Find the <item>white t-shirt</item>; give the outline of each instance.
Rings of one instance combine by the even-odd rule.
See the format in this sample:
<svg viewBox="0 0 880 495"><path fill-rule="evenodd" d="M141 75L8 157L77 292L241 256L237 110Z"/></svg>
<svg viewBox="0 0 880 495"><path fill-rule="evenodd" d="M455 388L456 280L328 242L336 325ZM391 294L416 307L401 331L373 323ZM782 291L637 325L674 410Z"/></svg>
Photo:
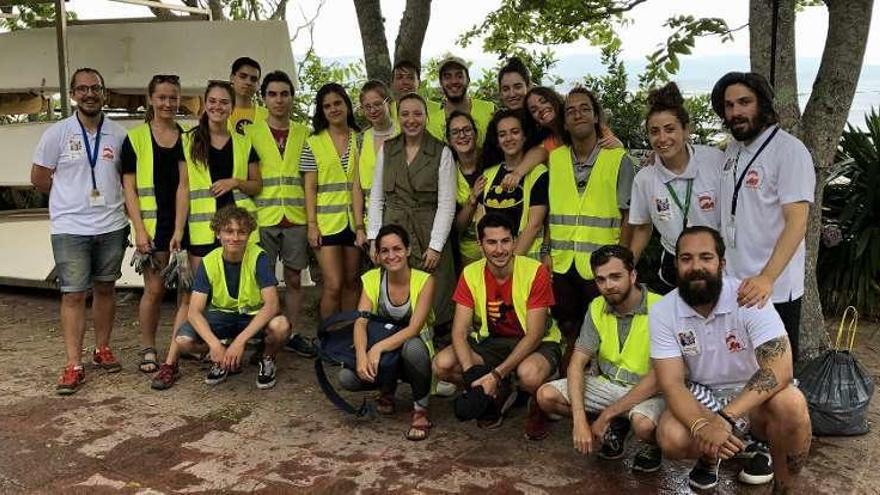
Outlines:
<svg viewBox="0 0 880 495"><path fill-rule="evenodd" d="M92 184L90 167L79 121L75 114L52 125L43 135L33 155L33 164L54 170L52 186L49 197L49 208L52 234L96 235L123 229L128 223L124 209L124 202L120 174L120 150L127 133L122 126L105 117L101 132L97 163L94 170L97 187L104 200L104 206L92 206L90 199ZM90 150L94 148L96 134L88 134Z"/></svg>
<svg viewBox="0 0 880 495"><path fill-rule="evenodd" d="M717 196L722 166L724 162L724 153L717 149L709 146L696 145L688 147L690 157L686 169L678 176L663 166L660 157L656 157L653 165L642 168L636 176L633 185L628 222L632 225L653 224L661 236L661 244L668 253L675 253L675 245L679 235L683 229L683 219L682 212L667 188L667 184L673 189L683 207L687 202L688 183L692 180L690 204L688 208L688 226L708 226L717 230L720 226L720 219L717 204Z"/></svg>
<svg viewBox="0 0 880 495"><path fill-rule="evenodd" d="M676 288L651 307L649 314L649 324L651 339L651 359L683 358L688 371L688 379L716 389L737 388L743 386L759 368L754 354L757 347L773 339L787 335L779 315L771 304L766 304L762 309L741 307L737 303L737 290L741 281L724 276L718 303L708 318L704 318L682 300Z"/></svg>
<svg viewBox="0 0 880 495"><path fill-rule="evenodd" d="M769 260L778 239L784 228L783 205L803 201L814 203L815 172L811 156L801 141L780 128L746 173L746 166L776 126L771 126L765 130L748 146L733 140L726 149L719 196L721 231L727 250L726 257L727 275L742 279L758 275ZM789 262L774 284L772 299L774 303L787 302L801 297L804 292L805 260L805 243L802 241ZM745 173L747 174L740 189L735 219L732 215L732 200L736 181Z"/></svg>

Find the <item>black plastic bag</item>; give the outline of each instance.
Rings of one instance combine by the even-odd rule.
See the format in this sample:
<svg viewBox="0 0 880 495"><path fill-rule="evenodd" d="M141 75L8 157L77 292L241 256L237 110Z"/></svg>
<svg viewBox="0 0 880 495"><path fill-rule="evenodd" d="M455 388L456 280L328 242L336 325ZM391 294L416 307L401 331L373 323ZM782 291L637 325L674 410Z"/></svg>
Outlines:
<svg viewBox="0 0 880 495"><path fill-rule="evenodd" d="M842 318L834 348L830 349L806 364L799 376L801 389L807 400L814 435L860 435L868 432L867 412L874 389L873 379L851 352L854 343L858 320L858 314L854 307L848 307ZM849 341L848 347L841 348L840 343L847 317L852 311L847 330Z"/></svg>

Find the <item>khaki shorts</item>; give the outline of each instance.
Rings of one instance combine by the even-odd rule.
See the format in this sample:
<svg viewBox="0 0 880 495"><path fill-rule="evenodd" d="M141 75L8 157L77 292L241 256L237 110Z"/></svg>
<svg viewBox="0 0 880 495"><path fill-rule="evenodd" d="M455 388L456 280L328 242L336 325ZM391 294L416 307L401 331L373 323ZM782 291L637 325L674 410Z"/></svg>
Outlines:
<svg viewBox="0 0 880 495"><path fill-rule="evenodd" d="M616 383L602 376L595 376L585 375L584 398L585 409L589 412L599 413L624 396L632 387ZM655 426L659 423L659 418L666 406L664 398L658 396L654 396L634 406L628 413L628 418L632 419L633 414L640 414L651 420ZM548 383L561 393L570 404L570 401L567 379L560 379Z"/></svg>

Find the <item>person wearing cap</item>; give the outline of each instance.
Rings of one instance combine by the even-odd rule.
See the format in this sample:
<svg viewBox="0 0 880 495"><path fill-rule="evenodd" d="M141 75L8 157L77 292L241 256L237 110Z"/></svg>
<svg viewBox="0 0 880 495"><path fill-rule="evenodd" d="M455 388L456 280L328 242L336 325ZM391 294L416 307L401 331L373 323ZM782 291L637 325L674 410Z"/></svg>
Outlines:
<svg viewBox="0 0 880 495"><path fill-rule="evenodd" d="M389 103L389 112L391 119L395 126L399 127L397 105L401 98L407 94L412 93L419 93L420 83L420 67L415 63L406 59L401 59L396 62L392 69L391 92L392 99ZM429 114L441 108L439 103L426 99L426 103Z"/></svg>
<svg viewBox="0 0 880 495"><path fill-rule="evenodd" d="M468 96L467 92L470 79L467 64L463 59L450 55L443 59L439 66L439 82L445 98L438 108L429 109L428 131L438 139L444 140L446 134L445 130L447 118L453 111L458 110L470 114L474 119L477 125L478 144L482 146L482 141L489 123L495 111L495 107L493 103Z"/></svg>
<svg viewBox="0 0 880 495"><path fill-rule="evenodd" d="M777 114L773 105L773 91L766 79L758 73L729 72L714 85L711 97L712 106L734 138L725 151L725 159L721 174L718 198L722 236L729 251L727 258L727 274L742 281L737 292L739 305L750 307L772 303L782 319L791 343L793 357L798 357L800 317L805 275L805 236L810 205L814 200L815 174L812 156L801 141L779 127Z"/></svg>

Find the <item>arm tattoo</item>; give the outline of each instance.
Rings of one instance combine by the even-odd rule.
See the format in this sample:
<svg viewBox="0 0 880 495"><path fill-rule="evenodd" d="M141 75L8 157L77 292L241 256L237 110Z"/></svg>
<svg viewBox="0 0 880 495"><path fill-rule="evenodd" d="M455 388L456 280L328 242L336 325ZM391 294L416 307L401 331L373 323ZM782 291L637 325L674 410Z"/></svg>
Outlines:
<svg viewBox="0 0 880 495"><path fill-rule="evenodd" d="M745 391L755 391L759 393L770 392L778 386L778 381L772 369L768 368L760 368L754 373L745 386Z"/></svg>
<svg viewBox="0 0 880 495"><path fill-rule="evenodd" d="M768 365L768 361L772 361L784 354L788 348L788 339L785 335L768 341L757 347L755 351L757 360L760 366Z"/></svg>

